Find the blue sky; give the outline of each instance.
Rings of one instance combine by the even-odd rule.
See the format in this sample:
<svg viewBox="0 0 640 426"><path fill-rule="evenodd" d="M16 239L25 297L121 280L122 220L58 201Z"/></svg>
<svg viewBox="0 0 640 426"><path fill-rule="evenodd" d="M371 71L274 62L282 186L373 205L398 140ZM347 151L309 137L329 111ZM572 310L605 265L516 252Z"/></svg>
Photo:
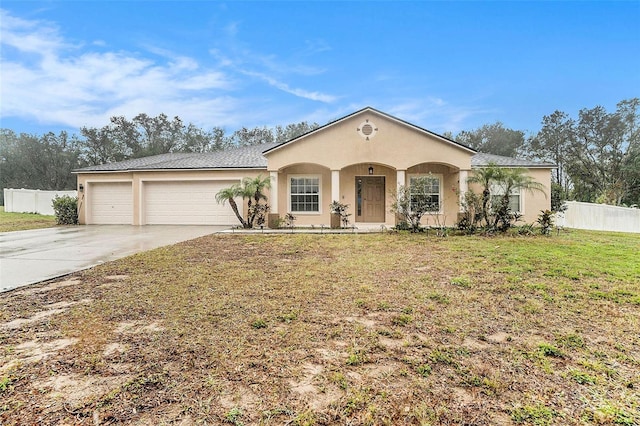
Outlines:
<svg viewBox="0 0 640 426"><path fill-rule="evenodd" d="M217 125L232 131L242 126L269 126L308 120L323 124L369 105L435 132L468 130L500 120L509 127L530 133L539 130L541 118L559 108L575 117L579 109L601 105L613 112L618 101L640 96L640 1L614 2L377 2L329 2L97 1L1 1L0 126L28 133L65 130L76 132L82 126L103 127L113 115L135 116L139 113L174 115L207 129Z"/></svg>

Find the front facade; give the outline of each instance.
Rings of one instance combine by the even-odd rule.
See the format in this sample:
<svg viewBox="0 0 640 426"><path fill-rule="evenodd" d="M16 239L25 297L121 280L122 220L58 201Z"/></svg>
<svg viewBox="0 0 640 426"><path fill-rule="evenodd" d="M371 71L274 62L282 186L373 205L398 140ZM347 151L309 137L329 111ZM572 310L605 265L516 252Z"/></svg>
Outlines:
<svg viewBox="0 0 640 426"><path fill-rule="evenodd" d="M540 211L550 207L550 165L478 153L470 148L371 108L366 108L283 144L257 146L206 154L169 154L86 168L78 171L79 214L81 224L123 223L136 225L159 224L238 224L230 206L217 204L214 196L219 190L240 182L245 177L268 176L272 179L268 194L272 220L291 212L296 218L296 225L328 225L331 220L329 206L333 200L349 205L350 220L355 226L396 225L396 218L391 209L393 194L400 185L409 185L412 179L425 176L429 182L428 196L438 207L423 219L423 225L455 225L460 209L460 195L468 190L467 179L475 168L493 163L506 167L525 167L533 177L545 187L546 194L536 193L513 194L513 201L527 222L534 221Z"/></svg>

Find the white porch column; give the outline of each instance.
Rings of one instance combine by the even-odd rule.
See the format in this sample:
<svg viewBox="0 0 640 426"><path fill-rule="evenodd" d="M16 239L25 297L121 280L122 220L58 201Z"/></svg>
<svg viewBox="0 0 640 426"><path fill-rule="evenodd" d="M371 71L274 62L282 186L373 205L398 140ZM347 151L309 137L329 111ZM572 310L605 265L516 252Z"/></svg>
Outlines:
<svg viewBox="0 0 640 426"><path fill-rule="evenodd" d="M340 193L340 170L331 170L331 190L332 202L335 201L341 202Z"/></svg>
<svg viewBox="0 0 640 426"><path fill-rule="evenodd" d="M270 171L271 186L270 191L270 205L271 207L270 212L274 214L278 214L278 171Z"/></svg>
<svg viewBox="0 0 640 426"><path fill-rule="evenodd" d="M466 170L460 170L459 173L459 207L460 205L459 211L462 212L463 210L464 195L468 190L468 185L467 181L468 177L468 171Z"/></svg>
<svg viewBox="0 0 640 426"><path fill-rule="evenodd" d="M397 170L397 191L399 192L400 187L405 185L407 183L405 182L406 176L406 170Z"/></svg>

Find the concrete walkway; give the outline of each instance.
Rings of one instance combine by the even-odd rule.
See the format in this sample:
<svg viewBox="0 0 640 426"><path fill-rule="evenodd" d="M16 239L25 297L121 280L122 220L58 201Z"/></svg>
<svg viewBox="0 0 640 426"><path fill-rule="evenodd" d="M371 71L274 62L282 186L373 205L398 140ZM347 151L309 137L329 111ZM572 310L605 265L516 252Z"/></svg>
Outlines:
<svg viewBox="0 0 640 426"><path fill-rule="evenodd" d="M60 227L16 232L0 233L0 292L54 278L136 253L222 231L229 227L213 226L168 226L89 225L84 226Z"/></svg>

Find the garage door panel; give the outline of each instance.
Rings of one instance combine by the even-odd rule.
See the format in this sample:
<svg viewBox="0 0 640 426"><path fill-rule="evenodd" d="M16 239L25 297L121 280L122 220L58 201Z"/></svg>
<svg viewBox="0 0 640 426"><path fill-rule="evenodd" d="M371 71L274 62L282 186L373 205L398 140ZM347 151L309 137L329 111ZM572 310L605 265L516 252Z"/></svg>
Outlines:
<svg viewBox="0 0 640 426"><path fill-rule="evenodd" d="M133 207L132 186L131 182L95 182L88 185L87 193L89 204L89 217L87 221L88 224L133 224Z"/></svg>
<svg viewBox="0 0 640 426"><path fill-rule="evenodd" d="M233 185L237 181L159 181L157 182L145 182L143 186L144 219L144 224L181 224L204 225L232 225L237 223L237 219L228 203L218 204L215 199L215 195L222 189ZM242 202L238 199L238 208L242 208Z"/></svg>

